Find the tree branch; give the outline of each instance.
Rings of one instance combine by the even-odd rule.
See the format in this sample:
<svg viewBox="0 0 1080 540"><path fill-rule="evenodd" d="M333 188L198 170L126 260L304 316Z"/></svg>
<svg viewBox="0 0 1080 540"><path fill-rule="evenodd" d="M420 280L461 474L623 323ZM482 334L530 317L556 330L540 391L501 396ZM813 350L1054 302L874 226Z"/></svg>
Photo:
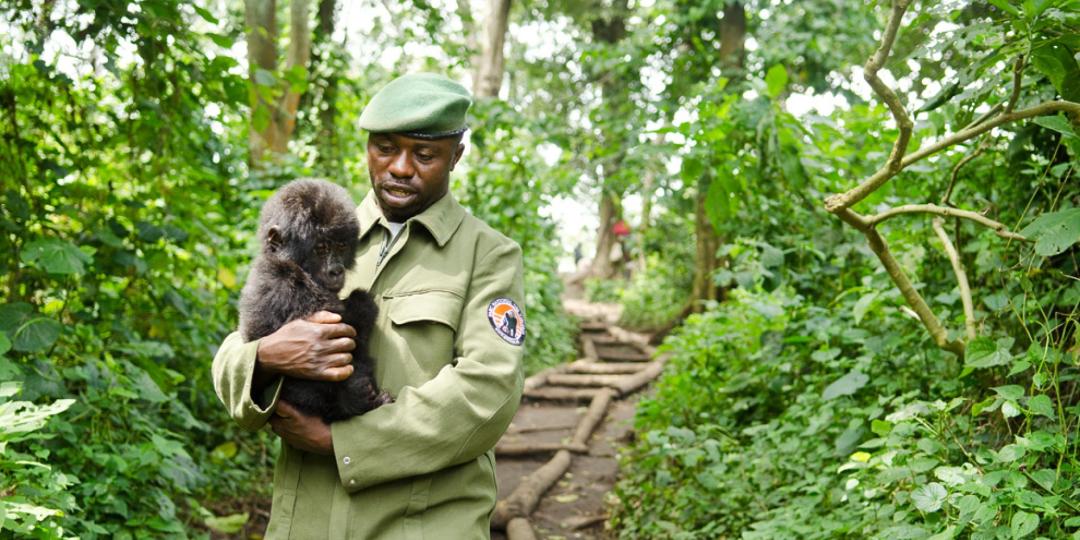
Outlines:
<svg viewBox="0 0 1080 540"><path fill-rule="evenodd" d="M1021 91L1023 70L1025 65L1025 59L1024 55L1020 55L1015 62L1013 73L1013 83L1011 96L1004 110L1005 113L1009 113L1013 111L1019 99Z"/></svg>
<svg viewBox="0 0 1080 540"><path fill-rule="evenodd" d="M1028 241L1026 237L1008 230L1004 224L990 219L976 212L949 207L945 207L932 204L917 204L915 205L907 205L891 208L878 214L864 218L867 226L873 227L884 221L901 214L926 213L949 217L961 218L973 221L990 229L1003 238L1021 241Z"/></svg>
<svg viewBox="0 0 1080 540"><path fill-rule="evenodd" d="M1064 112L1080 119L1080 103L1060 100L1046 102L1024 109L1008 113L1004 113L992 119L962 130L903 157L899 169L894 171L887 165L862 182L859 186L847 192L827 197L825 204L828 211L836 213L841 209L852 206L880 187L906 167L946 148L963 142L1004 124L1032 117Z"/></svg>
<svg viewBox="0 0 1080 540"><path fill-rule="evenodd" d="M951 206L950 199L957 180L960 169L980 155L986 149L988 139L983 139L981 143L971 153L964 156L953 168L950 175L950 181L945 193L942 198L941 204Z"/></svg>
<svg viewBox="0 0 1080 540"><path fill-rule="evenodd" d="M976 335L972 296L965 270L957 250L949 238L943 226L944 220L940 216L932 220L932 227L940 240L951 263L957 280L965 317L965 333L968 340L974 339Z"/></svg>
<svg viewBox="0 0 1080 540"><path fill-rule="evenodd" d="M864 78L869 84L877 95L886 103L899 129L899 134L895 142L885 169L890 170L895 174L902 168L901 159L905 153L913 128L913 123L900 100L893 90L880 79L878 72L883 66L889 56L903 16L911 0L893 0L892 11L879 47L864 66Z"/></svg>

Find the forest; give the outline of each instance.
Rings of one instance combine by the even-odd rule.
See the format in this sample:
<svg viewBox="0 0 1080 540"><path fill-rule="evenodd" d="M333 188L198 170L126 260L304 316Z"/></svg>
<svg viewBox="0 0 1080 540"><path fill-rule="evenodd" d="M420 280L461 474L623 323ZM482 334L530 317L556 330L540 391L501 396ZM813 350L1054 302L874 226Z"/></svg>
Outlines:
<svg viewBox="0 0 1080 540"><path fill-rule="evenodd" d="M262 538L279 441L269 430L249 434L232 422L214 391L209 366L222 339L237 327L237 301L254 255L259 208L275 189L297 177L322 177L342 185L360 202L370 187L360 112L376 90L403 73L428 70L458 80L473 93L465 155L451 177L451 191L467 210L522 246L527 316L526 375L578 359L578 321L564 309L564 296L574 290L592 302L618 305L618 326L653 336L667 363L633 415L633 435L618 452L618 477L607 501L602 537L631 539L780 538L1080 538L1080 14L1079 0L216 0L4 0L0 11L0 538Z"/></svg>

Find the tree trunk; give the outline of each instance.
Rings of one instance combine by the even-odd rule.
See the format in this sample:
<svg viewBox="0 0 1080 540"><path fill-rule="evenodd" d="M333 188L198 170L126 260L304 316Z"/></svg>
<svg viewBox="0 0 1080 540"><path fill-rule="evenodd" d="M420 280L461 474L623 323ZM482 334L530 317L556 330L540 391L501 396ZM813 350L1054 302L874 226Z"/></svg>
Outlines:
<svg viewBox="0 0 1080 540"><path fill-rule="evenodd" d="M474 94L481 98L493 98L498 97L504 74L504 56L505 36L508 29L509 12L511 0L490 0L485 25L485 38L484 45L478 60L473 82Z"/></svg>
<svg viewBox="0 0 1080 540"><path fill-rule="evenodd" d="M613 226L620 216L619 207L613 194L607 190L603 190L600 203L599 228L595 254L589 268L587 275L592 277L607 278L612 277L615 271L615 267L612 263L611 254L616 238L612 231Z"/></svg>
<svg viewBox="0 0 1080 540"><path fill-rule="evenodd" d="M276 16L276 0L245 0L245 19L247 30L247 53L249 65L249 79L256 91L252 93L251 112L251 122L249 128L249 163L253 168L258 166L266 149L272 144L269 138L275 133L269 129L272 119L273 103L268 89L257 85L257 73L260 69L270 71L275 70L277 57L276 44L277 31Z"/></svg>
<svg viewBox="0 0 1080 540"><path fill-rule="evenodd" d="M300 99L300 93L292 91L287 81L279 80L276 85L260 85L259 80L266 82L266 77L259 77L259 71L264 70L275 76L277 67L277 48L276 0L245 0L245 19L247 26L247 43L249 62L249 79L256 90L253 94L251 123L249 134L249 164L254 168L260 168L267 151L277 154L286 152L288 142L296 126L296 113ZM308 20L310 11L310 0L292 0L290 4L290 36L285 62L286 72L298 66L306 69L310 58L311 32Z"/></svg>
<svg viewBox="0 0 1080 540"><path fill-rule="evenodd" d="M720 293L713 279L713 274L719 266L716 253L721 241L714 226L710 223L706 209L706 199L711 178L707 173L699 180L695 200L695 234L696 238L695 273L691 298L690 311L699 312L704 309L704 300L720 300ZM719 55L723 71L730 80L740 76L743 64L746 27L746 16L742 3L730 3L724 7L724 15L720 22L721 44Z"/></svg>
<svg viewBox="0 0 1080 540"><path fill-rule="evenodd" d="M311 73L318 71L322 74L318 79L321 91L321 100L315 104L319 123L318 134L315 143L318 149L318 168L323 175L332 178L338 178L343 174L342 155L336 128L337 108L337 96L339 79L333 64L332 36L334 31L336 10L336 0L320 0L317 15L317 24L314 35Z"/></svg>

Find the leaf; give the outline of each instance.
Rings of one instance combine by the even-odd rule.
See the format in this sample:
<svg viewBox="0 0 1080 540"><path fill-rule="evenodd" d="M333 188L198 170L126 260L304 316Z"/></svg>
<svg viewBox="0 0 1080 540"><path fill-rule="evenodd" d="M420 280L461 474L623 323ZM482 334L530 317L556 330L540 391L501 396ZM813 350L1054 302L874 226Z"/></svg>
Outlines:
<svg viewBox="0 0 1080 540"><path fill-rule="evenodd" d="M213 449L210 454L210 459L216 463L221 463L229 460L235 456L238 452L238 445L232 441L226 441Z"/></svg>
<svg viewBox="0 0 1080 540"><path fill-rule="evenodd" d="M989 0L990 3L996 7L997 7L1006 13L1013 16L1015 18L1020 18L1021 14L1017 8L1009 4L1008 0Z"/></svg>
<svg viewBox="0 0 1080 540"><path fill-rule="evenodd" d="M1001 397L1008 400L1018 400L1024 396L1024 388L1017 385L1007 385L1005 386L996 387L992 389Z"/></svg>
<svg viewBox="0 0 1080 540"><path fill-rule="evenodd" d="M1033 50L1031 54L1032 64L1038 71L1047 77L1064 99L1071 101L1080 100L1080 68L1070 49L1062 43L1055 40Z"/></svg>
<svg viewBox="0 0 1080 540"><path fill-rule="evenodd" d="M765 79L768 94L770 98L776 98L782 92L788 81L788 76L786 68L781 64L775 64L767 72Z"/></svg>
<svg viewBox="0 0 1080 540"><path fill-rule="evenodd" d="M965 366L973 368L985 368L1007 364L1013 358L1009 350L1013 342L1013 338L1003 338L993 341L987 337L980 337L970 341L965 354Z"/></svg>
<svg viewBox="0 0 1080 540"><path fill-rule="evenodd" d="M1009 444L997 452L997 462L1007 463L1015 461L1023 457L1026 451L1023 447L1016 444Z"/></svg>
<svg viewBox="0 0 1080 540"><path fill-rule="evenodd" d="M1053 116L1043 116L1036 118L1033 122L1040 126L1059 133L1067 137L1074 138L1078 137L1077 133L1070 122L1063 115L1057 115Z"/></svg>
<svg viewBox="0 0 1080 540"><path fill-rule="evenodd" d="M568 503L573 502L579 499L579 495L570 493L572 494L565 494L556 496L555 499L557 502L564 503Z"/></svg>
<svg viewBox="0 0 1080 540"><path fill-rule="evenodd" d="M13 342L13 349L22 352L35 352L43 350L51 346L58 339L62 326L59 322L53 319L39 316L28 320L15 330Z"/></svg>
<svg viewBox="0 0 1080 540"><path fill-rule="evenodd" d="M1001 407L1002 415L1006 418L1012 418L1020 415L1021 411L1015 401L1007 400L1002 403Z"/></svg>
<svg viewBox="0 0 1080 540"><path fill-rule="evenodd" d="M6 381L1 383L0 384L0 398L5 398L13 396L17 394L21 389L22 383L14 381Z"/></svg>
<svg viewBox="0 0 1080 540"><path fill-rule="evenodd" d="M935 512L940 509L948 494L945 488L940 484L936 482L932 482L918 488L912 493L911 498L917 509L924 512L930 513Z"/></svg>
<svg viewBox="0 0 1080 540"><path fill-rule="evenodd" d="M1013 516L1010 522L1010 529L1013 539L1022 538L1032 533L1038 528L1040 520L1038 516L1034 514L1022 511L1017 511Z"/></svg>
<svg viewBox="0 0 1080 540"><path fill-rule="evenodd" d="M1042 214L1022 230L1020 234L1036 240L1035 247L1036 254L1047 257L1056 255L1061 253L1080 240L1080 207Z"/></svg>
<svg viewBox="0 0 1080 540"><path fill-rule="evenodd" d="M858 371L852 370L826 387L822 395L822 399L828 401L840 396L851 395L864 386L869 380L869 376Z"/></svg>
<svg viewBox="0 0 1080 540"><path fill-rule="evenodd" d="M275 87L278 83L277 77L270 71L263 68L256 68L254 75L254 81L257 85L267 87Z"/></svg>
<svg viewBox="0 0 1080 540"><path fill-rule="evenodd" d="M879 292L871 292L860 297L853 307L853 311L856 324L859 324L873 304L879 295Z"/></svg>
<svg viewBox="0 0 1080 540"><path fill-rule="evenodd" d="M9 338L4 332L0 332L0 356L4 355L7 352L12 348L12 344Z"/></svg>
<svg viewBox="0 0 1080 540"><path fill-rule="evenodd" d="M24 263L41 268L52 274L79 274L83 272L85 264L89 264L92 260L89 256L74 245L66 241L54 239L40 239L30 243L22 250L20 258Z"/></svg>
<svg viewBox="0 0 1080 540"><path fill-rule="evenodd" d="M240 532L249 519L249 514L245 512L244 513L234 514L220 517L216 516L208 518L204 521L207 526L215 531L226 534L235 534Z"/></svg>
<svg viewBox="0 0 1080 540"><path fill-rule="evenodd" d="M1040 394L1032 397L1028 402L1028 407L1032 413L1050 418L1054 418L1055 416L1054 406L1050 397L1044 394Z"/></svg>

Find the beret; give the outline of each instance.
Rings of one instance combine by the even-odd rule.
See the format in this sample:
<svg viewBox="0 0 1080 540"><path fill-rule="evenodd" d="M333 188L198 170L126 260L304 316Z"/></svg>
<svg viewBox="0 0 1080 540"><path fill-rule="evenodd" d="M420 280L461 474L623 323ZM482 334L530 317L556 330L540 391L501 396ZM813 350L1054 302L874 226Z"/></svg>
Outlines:
<svg viewBox="0 0 1080 540"><path fill-rule="evenodd" d="M373 133L400 133L421 138L432 139L457 135L466 131L465 115L472 103L471 94L463 86L443 76L429 73L412 73L394 79L376 93L360 115L359 127Z"/></svg>

